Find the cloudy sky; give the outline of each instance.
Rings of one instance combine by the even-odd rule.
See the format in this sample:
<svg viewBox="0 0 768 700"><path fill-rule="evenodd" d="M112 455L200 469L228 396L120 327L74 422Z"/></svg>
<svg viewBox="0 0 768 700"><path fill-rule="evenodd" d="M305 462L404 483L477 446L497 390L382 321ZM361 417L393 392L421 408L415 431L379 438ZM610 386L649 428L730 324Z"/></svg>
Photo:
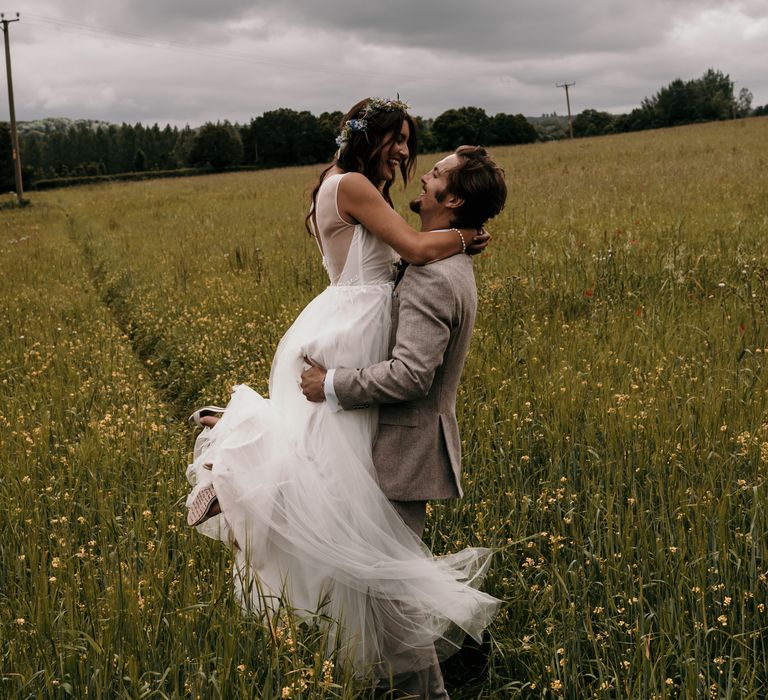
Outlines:
<svg viewBox="0 0 768 700"><path fill-rule="evenodd" d="M574 114L588 107L614 112L628 111L674 78L697 78L710 66L729 74L739 88L751 89L755 106L768 103L768 0L587 0L209 0L16 0L3 6L7 18L21 11L21 21L10 26L17 118L23 121L51 116L196 126L207 120L247 121L265 111L282 107L319 112L347 108L364 95L400 96L411 104L413 113L432 118L448 108L473 105L494 113L566 113L565 94L555 83L572 82L571 103ZM3 96L0 119L7 118L7 104Z"/></svg>

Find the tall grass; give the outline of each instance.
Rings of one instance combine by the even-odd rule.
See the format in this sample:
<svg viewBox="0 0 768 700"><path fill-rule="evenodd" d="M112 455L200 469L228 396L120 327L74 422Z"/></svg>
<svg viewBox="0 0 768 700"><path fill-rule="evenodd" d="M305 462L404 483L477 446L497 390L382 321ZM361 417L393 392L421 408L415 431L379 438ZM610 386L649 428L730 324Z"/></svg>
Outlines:
<svg viewBox="0 0 768 700"><path fill-rule="evenodd" d="M476 543L499 548L487 589L507 602L491 631L491 665L481 680L454 678L452 697L760 698L768 685L766 483L768 466L767 357L768 118L496 151L511 184L509 206L494 224L492 249L475 262L481 308L458 404L464 444L465 499L432 504L426 537L437 553ZM0 519L0 621L3 631L0 693L13 697L251 697L364 697L365 685L322 663L320 631L294 624L289 614L274 623L240 614L231 600L228 553L183 526L183 471L191 440L181 418L199 403L226 400L231 385L245 381L264 393L274 346L300 308L326 284L316 248L302 228L307 196L317 169L304 168L169 181L121 184L40 194L30 209L2 213L0 403L3 515ZM401 210L414 187L399 195Z"/></svg>

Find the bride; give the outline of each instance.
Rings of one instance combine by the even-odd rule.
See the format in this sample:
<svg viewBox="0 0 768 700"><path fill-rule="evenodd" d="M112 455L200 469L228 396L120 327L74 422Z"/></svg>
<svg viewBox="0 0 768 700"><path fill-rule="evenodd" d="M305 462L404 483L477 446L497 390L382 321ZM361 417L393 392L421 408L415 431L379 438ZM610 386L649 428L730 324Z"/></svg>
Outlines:
<svg viewBox="0 0 768 700"><path fill-rule="evenodd" d="M343 119L337 155L314 189L307 225L319 246L331 285L307 305L279 343L272 365L267 399L243 384L235 388L221 419L196 416L203 427L186 475L193 487L187 501L191 526L234 547L235 594L246 609L275 611L282 599L299 615L338 622L328 628L330 640L358 673L383 677L420 670L434 645L443 657L455 651L465 632L479 640L500 602L476 589L487 569L490 550L475 548L436 558L406 525L379 488L371 456L377 421L376 409L334 412L325 404L306 401L298 384L306 355L326 367L364 367L387 358L394 270L397 256L420 265L459 253L476 232L462 229L423 234L413 229L393 210L389 191L399 172L406 182L415 168L416 130L404 102L371 98L357 103ZM341 215L354 209L355 221Z"/></svg>

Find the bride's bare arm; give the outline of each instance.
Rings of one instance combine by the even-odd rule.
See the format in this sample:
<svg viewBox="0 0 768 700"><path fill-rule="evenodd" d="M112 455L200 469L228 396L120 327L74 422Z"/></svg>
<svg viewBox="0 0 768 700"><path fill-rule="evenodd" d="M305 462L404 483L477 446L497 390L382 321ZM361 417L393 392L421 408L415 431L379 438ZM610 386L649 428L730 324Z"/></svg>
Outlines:
<svg viewBox="0 0 768 700"><path fill-rule="evenodd" d="M366 229L389 245L405 260L414 264L424 264L451 256L464 250L462 239L456 230L425 232L416 231L395 211L391 208L378 191L364 175L350 172L340 183L338 193L339 210L343 218L361 223ZM477 231L473 229L459 229L465 244L469 247Z"/></svg>

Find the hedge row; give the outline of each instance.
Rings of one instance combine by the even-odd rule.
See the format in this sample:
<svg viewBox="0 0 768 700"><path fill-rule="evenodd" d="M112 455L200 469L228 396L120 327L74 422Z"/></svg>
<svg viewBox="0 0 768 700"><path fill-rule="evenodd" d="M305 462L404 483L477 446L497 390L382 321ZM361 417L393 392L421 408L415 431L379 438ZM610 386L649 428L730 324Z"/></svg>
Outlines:
<svg viewBox="0 0 768 700"><path fill-rule="evenodd" d="M264 169L257 165L251 166L241 165L218 169L209 167L199 168L188 168L169 170L159 170L88 176L62 177L37 180L32 184L30 189L40 190L69 187L78 185L95 184L110 182L184 177L225 172L256 170Z"/></svg>

